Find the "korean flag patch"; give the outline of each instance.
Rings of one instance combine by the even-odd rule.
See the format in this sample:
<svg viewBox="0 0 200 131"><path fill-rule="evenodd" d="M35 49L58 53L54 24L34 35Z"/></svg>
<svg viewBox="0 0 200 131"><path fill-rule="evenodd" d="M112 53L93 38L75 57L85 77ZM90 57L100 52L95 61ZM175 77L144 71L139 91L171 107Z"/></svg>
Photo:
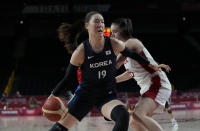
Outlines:
<svg viewBox="0 0 200 131"><path fill-rule="evenodd" d="M106 55L110 55L111 54L111 50L107 50L106 52L105 50Z"/></svg>

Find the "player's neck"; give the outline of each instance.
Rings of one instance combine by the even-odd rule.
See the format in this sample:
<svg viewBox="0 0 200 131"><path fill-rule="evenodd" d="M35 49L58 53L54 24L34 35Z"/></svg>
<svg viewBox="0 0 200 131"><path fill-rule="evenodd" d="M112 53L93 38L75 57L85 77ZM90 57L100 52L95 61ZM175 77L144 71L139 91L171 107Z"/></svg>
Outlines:
<svg viewBox="0 0 200 131"><path fill-rule="evenodd" d="M99 52L103 49L105 41L104 37L103 37L99 39L95 39L90 37L89 40L90 45L92 49L96 52Z"/></svg>

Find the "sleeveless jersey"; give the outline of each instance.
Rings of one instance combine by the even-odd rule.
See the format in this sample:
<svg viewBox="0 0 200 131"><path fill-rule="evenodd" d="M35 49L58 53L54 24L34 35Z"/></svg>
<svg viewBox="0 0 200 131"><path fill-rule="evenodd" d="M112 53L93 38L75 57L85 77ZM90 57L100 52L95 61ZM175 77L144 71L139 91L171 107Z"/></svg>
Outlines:
<svg viewBox="0 0 200 131"><path fill-rule="evenodd" d="M81 66L80 68L81 70L81 78L82 78L80 86L81 86L81 88L91 91L97 92L102 91L108 91L113 89L114 87L115 89L116 82L115 84L116 68L116 57L113 51L112 46L110 42L110 38L108 37L103 37L105 38L105 42L103 50L101 52L97 53L94 52L90 45L89 40L85 40L83 43L85 51L85 57L84 62Z"/></svg>
<svg viewBox="0 0 200 131"><path fill-rule="evenodd" d="M155 76L157 76L160 78L155 81L153 81L153 82L160 83L161 86L166 89L171 90L171 85L165 73L166 72L160 71L156 71L156 72L152 69L146 65L141 64L134 60L128 57L127 58L124 62L124 65L127 71L129 71L130 75L135 79L137 83L140 87L141 88L140 93L141 95L148 91L152 83L152 81ZM143 48L142 52L139 54L141 55L150 61L151 64L158 65L156 61L153 58L146 48Z"/></svg>

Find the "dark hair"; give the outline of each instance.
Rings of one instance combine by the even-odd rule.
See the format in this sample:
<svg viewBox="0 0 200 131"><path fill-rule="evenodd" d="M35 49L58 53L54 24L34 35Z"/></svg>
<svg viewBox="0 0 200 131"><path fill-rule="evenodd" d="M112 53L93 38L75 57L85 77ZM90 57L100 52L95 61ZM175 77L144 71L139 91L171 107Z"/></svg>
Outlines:
<svg viewBox="0 0 200 131"><path fill-rule="evenodd" d="M88 23L93 15L97 14L101 14L95 11L90 11L92 12L87 13L84 20L82 19L78 21L73 24L62 23L58 28L57 30L58 32L58 36L60 40L64 42L64 47L67 49L68 53L73 53L73 51L77 48L80 43L87 39L88 39L89 36L87 30L85 28L85 23Z"/></svg>
<svg viewBox="0 0 200 131"><path fill-rule="evenodd" d="M132 22L131 19L127 18L119 18L115 20L111 23L114 24L115 24L119 26L121 35L126 38L128 39L134 37L132 36L133 34Z"/></svg>

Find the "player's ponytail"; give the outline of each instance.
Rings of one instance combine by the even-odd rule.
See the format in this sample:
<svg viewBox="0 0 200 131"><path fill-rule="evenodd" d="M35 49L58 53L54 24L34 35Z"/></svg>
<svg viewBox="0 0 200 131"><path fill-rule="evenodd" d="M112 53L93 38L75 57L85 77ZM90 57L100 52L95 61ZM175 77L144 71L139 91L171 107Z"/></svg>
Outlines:
<svg viewBox="0 0 200 131"><path fill-rule="evenodd" d="M131 19L127 18L126 21L126 26L125 24L126 28L126 32L125 32L129 39L130 38L131 38L133 34L132 22Z"/></svg>
<svg viewBox="0 0 200 131"><path fill-rule="evenodd" d="M87 13L84 20L83 19L78 21L73 24L70 24L64 23L59 26L57 30L58 31L58 35L59 39L65 43L64 46L67 50L69 53L73 53L73 52L77 47L80 43L89 38L89 36L87 30L85 28L85 23L89 23L90 20L92 16L96 14L101 14L95 11L90 11L92 12Z"/></svg>
<svg viewBox="0 0 200 131"><path fill-rule="evenodd" d="M88 38L87 36L89 35L85 35L83 34L87 34L87 33L84 26L84 20L80 20L78 21L73 24L62 23L58 28L57 30L58 32L58 36L60 40L60 41L64 42L64 47L67 49L68 53L72 53L82 41ZM80 40L81 39L83 40Z"/></svg>

